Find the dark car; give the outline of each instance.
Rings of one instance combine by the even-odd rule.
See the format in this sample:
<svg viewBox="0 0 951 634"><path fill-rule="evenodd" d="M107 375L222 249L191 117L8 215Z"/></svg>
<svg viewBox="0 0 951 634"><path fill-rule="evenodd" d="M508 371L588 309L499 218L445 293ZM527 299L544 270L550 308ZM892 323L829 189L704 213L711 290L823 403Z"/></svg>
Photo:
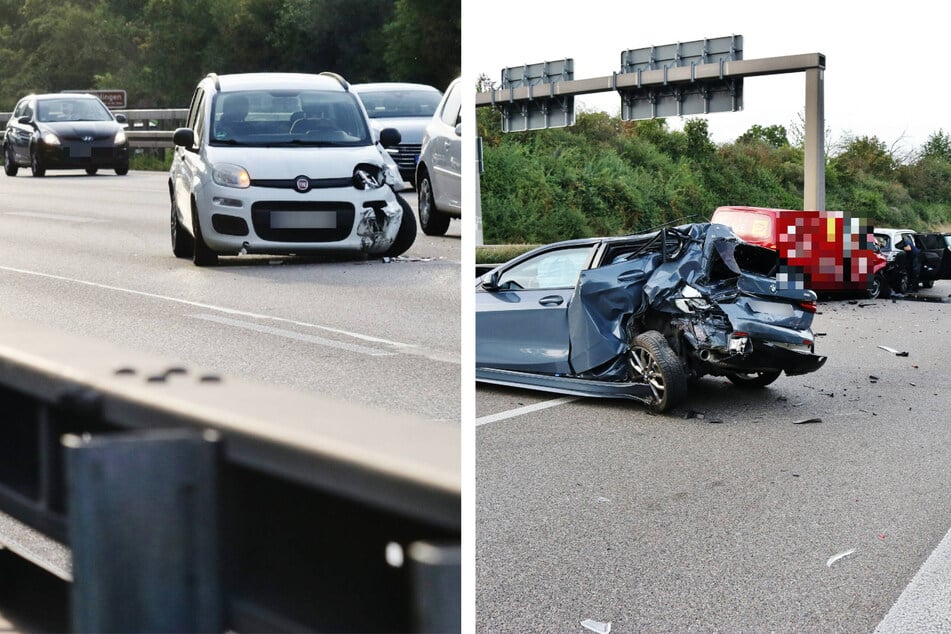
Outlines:
<svg viewBox="0 0 951 634"><path fill-rule="evenodd" d="M880 246L882 254L888 259L889 264L885 270L889 291L901 294L917 291L917 285L912 283L912 270L917 271L917 280L923 288L931 288L936 280L951 279L951 249L947 235L943 233L917 233L909 229L875 228L874 235ZM910 255L902 249L903 241L912 241L918 250L917 262L909 262Z"/></svg>
<svg viewBox="0 0 951 634"><path fill-rule="evenodd" d="M775 250L746 243L723 224L690 224L634 236L566 241L537 248L483 275L476 283L476 381L568 394L641 400L657 411L666 411L686 398L688 380L707 375L724 376L740 387L762 387L775 381L781 374L796 375L817 371L826 359L814 354L814 336L810 328L817 308L815 292L778 281L779 259Z"/></svg>
<svg viewBox="0 0 951 634"><path fill-rule="evenodd" d="M126 175L129 169L129 146L123 127L126 120L124 115L114 115L96 96L74 93L27 95L19 101L6 126L3 142L4 171L9 176L16 176L20 167L30 166L34 177L42 177L48 169L84 169L90 175L101 169L113 169L119 175Z"/></svg>

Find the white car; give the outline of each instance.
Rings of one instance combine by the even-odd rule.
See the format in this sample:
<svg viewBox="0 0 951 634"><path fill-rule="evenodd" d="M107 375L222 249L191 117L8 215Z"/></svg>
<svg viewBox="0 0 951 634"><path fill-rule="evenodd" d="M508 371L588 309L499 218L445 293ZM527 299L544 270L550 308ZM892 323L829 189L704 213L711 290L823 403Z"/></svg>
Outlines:
<svg viewBox="0 0 951 634"><path fill-rule="evenodd" d="M416 223L409 205L397 192L405 185L385 147L398 144L401 136L394 128L373 132L365 110L344 79L335 74L252 73L219 76L212 73L199 82L191 102L186 127L174 131L175 152L169 176L172 251L178 257L191 257L198 266L217 264L218 255L327 253L395 256L407 251L416 238Z"/></svg>
<svg viewBox="0 0 951 634"><path fill-rule="evenodd" d="M418 195L418 209L420 225L426 235L445 235L452 217L461 217L461 82L458 77L448 87L423 137L421 153L416 169L416 187Z"/></svg>
<svg viewBox="0 0 951 634"><path fill-rule="evenodd" d="M382 82L378 83L352 84L351 88L360 98L366 109L371 123L376 129L395 128L400 132L401 141L398 145L390 147L388 151L398 165L400 173L405 180L415 184L415 171L420 152L425 129L434 114L442 96L442 92L432 86L412 83Z"/></svg>

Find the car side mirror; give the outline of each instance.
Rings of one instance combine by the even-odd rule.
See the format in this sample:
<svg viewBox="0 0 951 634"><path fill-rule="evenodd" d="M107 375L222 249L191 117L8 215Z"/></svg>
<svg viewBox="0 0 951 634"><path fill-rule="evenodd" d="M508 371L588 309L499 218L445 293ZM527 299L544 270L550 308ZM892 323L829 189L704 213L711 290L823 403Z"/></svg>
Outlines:
<svg viewBox="0 0 951 634"><path fill-rule="evenodd" d="M17 120L19 124L28 125L32 123L32 120L30 116L22 116Z"/></svg>
<svg viewBox="0 0 951 634"><path fill-rule="evenodd" d="M399 130L392 128L383 128L380 133L380 142L383 147L386 148L399 145L402 139Z"/></svg>
<svg viewBox="0 0 951 634"><path fill-rule="evenodd" d="M190 150L194 145L195 139L193 130L189 128L177 128L173 134L173 143L176 147L180 146Z"/></svg>
<svg viewBox="0 0 951 634"><path fill-rule="evenodd" d="M121 124L127 124L128 120L126 115L122 113L119 113L115 115L115 117L116 121Z"/></svg>
<svg viewBox="0 0 951 634"><path fill-rule="evenodd" d="M500 275L498 271L494 270L483 278L482 285L483 289L487 291L494 291L499 290L499 279Z"/></svg>
<svg viewBox="0 0 951 634"><path fill-rule="evenodd" d="M462 133L462 124L460 123L455 126L455 127L454 131L456 135L461 137Z"/></svg>

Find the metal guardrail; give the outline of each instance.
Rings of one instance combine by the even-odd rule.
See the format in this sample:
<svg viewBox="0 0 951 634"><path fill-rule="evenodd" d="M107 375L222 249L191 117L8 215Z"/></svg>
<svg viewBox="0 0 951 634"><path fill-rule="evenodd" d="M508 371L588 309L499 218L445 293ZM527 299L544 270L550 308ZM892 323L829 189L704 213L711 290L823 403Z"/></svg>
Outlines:
<svg viewBox="0 0 951 634"><path fill-rule="evenodd" d="M127 136L132 148L173 148L172 137L175 128L183 126L187 117L188 109L132 109L130 110L115 110L113 114L125 114L128 120ZM12 113L0 113L0 125L5 126Z"/></svg>
<svg viewBox="0 0 951 634"><path fill-rule="evenodd" d="M0 544L71 582L71 619L75 631L452 631L461 630L461 581L460 428L439 424L228 377L18 322L0 319Z"/></svg>

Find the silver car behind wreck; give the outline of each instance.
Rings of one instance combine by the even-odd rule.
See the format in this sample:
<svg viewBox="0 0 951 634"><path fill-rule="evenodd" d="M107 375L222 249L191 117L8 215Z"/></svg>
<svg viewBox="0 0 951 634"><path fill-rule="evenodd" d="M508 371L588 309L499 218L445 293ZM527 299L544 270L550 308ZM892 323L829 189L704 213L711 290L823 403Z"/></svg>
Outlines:
<svg viewBox="0 0 951 634"><path fill-rule="evenodd" d="M810 290L783 288L776 279L780 261L774 251L742 242L727 226L705 223L688 225L634 236L577 240L543 246L502 265L476 280L476 377L478 381L586 396L632 398L648 403L655 411L666 411L686 398L688 379L708 375L724 376L740 387L763 387L783 374L796 375L817 371L827 359L814 354L814 337L811 326L816 309L816 295Z"/></svg>

